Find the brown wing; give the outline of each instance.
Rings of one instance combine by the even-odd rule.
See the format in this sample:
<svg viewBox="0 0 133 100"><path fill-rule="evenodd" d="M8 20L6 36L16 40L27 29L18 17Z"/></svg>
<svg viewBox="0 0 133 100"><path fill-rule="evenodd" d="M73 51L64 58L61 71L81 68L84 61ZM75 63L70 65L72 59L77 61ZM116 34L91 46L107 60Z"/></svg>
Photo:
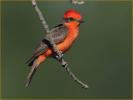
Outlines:
<svg viewBox="0 0 133 100"><path fill-rule="evenodd" d="M55 43L57 44L63 41L64 41L64 40L67 35L68 31L67 26L66 28L63 24L59 24L59 25L55 27L51 30L50 34L47 34L42 40L38 46L37 47L31 58L27 61L27 63L32 61L37 57L45 52L46 52L46 51L48 48L48 43L44 40L49 40L49 35L51 35L52 38Z"/></svg>
<svg viewBox="0 0 133 100"><path fill-rule="evenodd" d="M48 48L48 43L43 41L45 40L49 40L49 35L52 37L53 41L57 44L63 41L65 38L67 34L68 30L66 27L61 24L55 27L51 30L50 34L48 34L44 37L39 45L33 54L35 56L37 56L45 52Z"/></svg>
<svg viewBox="0 0 133 100"><path fill-rule="evenodd" d="M47 34L44 38L44 40L49 40L49 36L51 36L54 42L57 44L63 41L64 41L65 37L66 37L68 32L68 28L61 24L59 24L59 25L55 27L52 29L50 34Z"/></svg>

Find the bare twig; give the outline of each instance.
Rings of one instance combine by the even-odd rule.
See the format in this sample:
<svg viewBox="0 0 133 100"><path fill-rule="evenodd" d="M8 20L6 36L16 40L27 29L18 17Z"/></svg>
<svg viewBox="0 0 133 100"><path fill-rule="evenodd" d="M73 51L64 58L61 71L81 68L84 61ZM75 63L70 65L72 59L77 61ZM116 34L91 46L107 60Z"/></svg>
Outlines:
<svg viewBox="0 0 133 100"><path fill-rule="evenodd" d="M64 62L64 59L60 58L62 59L57 59L62 65L62 67L64 67L66 71L71 77L72 79L80 85L83 86L81 87L86 89L89 88L88 85L79 80L70 69L69 70L68 64L65 60Z"/></svg>
<svg viewBox="0 0 133 100"><path fill-rule="evenodd" d="M75 81L84 88L86 88L87 90L88 86L88 85L79 80L72 72L69 68L67 63L64 67L65 69L74 81Z"/></svg>
<svg viewBox="0 0 133 100"><path fill-rule="evenodd" d="M62 65L66 70L70 76L71 76L73 80L80 84L83 88L88 88L88 86L79 80L71 71L68 67L68 65L66 61L64 61L62 52L60 51L59 50L53 40L50 34L48 33L50 33L50 31L47 23L39 8L37 5L36 1L34 0L32 0L32 4L35 9L35 10L37 13L40 19L44 29L45 29L46 33L49 34L49 36L50 41L49 41L51 45L53 50L53 51L58 55L54 57L62 64Z"/></svg>
<svg viewBox="0 0 133 100"><path fill-rule="evenodd" d="M62 57L63 56L56 46L56 45L51 37L49 33L50 33L50 30L45 18L39 8L35 0L32 0L32 5L35 9L36 13L37 11L38 17L39 17L44 29L45 29L46 33L49 34L50 44L51 44L53 48L52 47L53 51L58 55L56 56Z"/></svg>
<svg viewBox="0 0 133 100"><path fill-rule="evenodd" d="M84 0L72 0L72 4L84 4Z"/></svg>

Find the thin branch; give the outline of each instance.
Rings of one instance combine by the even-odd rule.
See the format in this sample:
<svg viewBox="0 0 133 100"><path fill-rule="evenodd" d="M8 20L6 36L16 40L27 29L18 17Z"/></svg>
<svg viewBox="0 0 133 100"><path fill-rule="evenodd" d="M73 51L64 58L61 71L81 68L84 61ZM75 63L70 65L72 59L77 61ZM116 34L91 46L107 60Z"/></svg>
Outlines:
<svg viewBox="0 0 133 100"><path fill-rule="evenodd" d="M48 33L50 33L50 31L47 23L45 19L38 6L37 5L36 1L34 0L32 0L32 4L35 9L35 10L37 13L40 19L44 29L45 29L46 33L49 34L49 39L50 37L50 43L54 52L58 55L54 57L62 64L62 65L68 73L72 78L72 79L82 86L84 88L88 88L88 86L78 79L71 71L68 67L68 63L65 61L64 61L62 52L60 51L59 50L53 40L50 34Z"/></svg>
<svg viewBox="0 0 133 100"><path fill-rule="evenodd" d="M39 17L44 28L46 32L46 33L50 33L50 31L47 23L44 17L43 16L43 15L40 10L35 0L32 0L32 5L35 9L35 10L37 13Z"/></svg>
<svg viewBox="0 0 133 100"><path fill-rule="evenodd" d="M84 4L84 0L72 0L72 4Z"/></svg>
<svg viewBox="0 0 133 100"><path fill-rule="evenodd" d="M61 57L62 57L62 54L61 53L56 46L56 45L50 35L49 32L50 34L50 30L45 18L39 8L35 0L32 0L32 4L35 9L36 13L37 11L38 17L39 17L44 29L45 30L47 34L49 34L49 36L50 42L53 48L53 50L56 54L57 53L58 56Z"/></svg>
<svg viewBox="0 0 133 100"><path fill-rule="evenodd" d="M80 85L83 86L81 87L86 89L90 87L89 86L78 79L75 75L70 69L68 66L68 64L65 60L64 62L64 59L56 59L62 64L62 68L63 66L70 77L71 76L72 79Z"/></svg>
<svg viewBox="0 0 133 100"><path fill-rule="evenodd" d="M84 88L86 88L87 90L88 86L88 85L79 80L73 73L69 68L67 63L64 67L65 69L74 81L75 81Z"/></svg>

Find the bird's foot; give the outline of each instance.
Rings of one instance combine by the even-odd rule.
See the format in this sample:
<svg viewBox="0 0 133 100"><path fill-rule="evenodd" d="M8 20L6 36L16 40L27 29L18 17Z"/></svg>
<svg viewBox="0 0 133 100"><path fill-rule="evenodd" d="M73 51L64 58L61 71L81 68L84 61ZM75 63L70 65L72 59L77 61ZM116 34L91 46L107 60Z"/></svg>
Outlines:
<svg viewBox="0 0 133 100"><path fill-rule="evenodd" d="M56 58L60 60L61 58L62 60L63 55L62 51L59 51L56 56Z"/></svg>

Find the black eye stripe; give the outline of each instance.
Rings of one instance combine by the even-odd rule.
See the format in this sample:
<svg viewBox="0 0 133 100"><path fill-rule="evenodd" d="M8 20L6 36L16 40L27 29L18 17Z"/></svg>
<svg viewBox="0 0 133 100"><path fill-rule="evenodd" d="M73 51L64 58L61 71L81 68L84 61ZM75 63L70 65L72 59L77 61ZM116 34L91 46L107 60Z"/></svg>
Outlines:
<svg viewBox="0 0 133 100"><path fill-rule="evenodd" d="M75 21L77 20L71 17L69 18L68 18L63 19L67 22Z"/></svg>
<svg viewBox="0 0 133 100"><path fill-rule="evenodd" d="M67 18L71 21L74 21L76 19L69 17L71 18Z"/></svg>

